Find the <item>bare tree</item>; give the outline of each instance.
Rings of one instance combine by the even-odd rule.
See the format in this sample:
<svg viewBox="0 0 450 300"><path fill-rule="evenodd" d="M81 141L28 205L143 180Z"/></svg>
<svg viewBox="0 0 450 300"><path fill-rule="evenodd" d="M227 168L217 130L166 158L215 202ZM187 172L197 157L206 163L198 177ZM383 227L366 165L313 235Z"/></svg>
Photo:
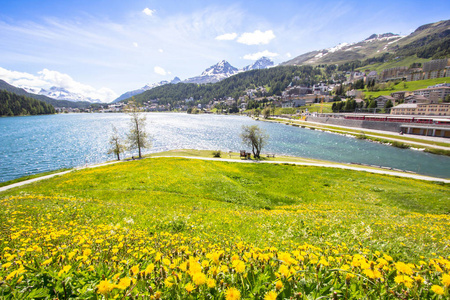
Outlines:
<svg viewBox="0 0 450 300"><path fill-rule="evenodd" d="M128 114L129 114L131 118L130 127L130 131L127 135L127 139L129 144L129 149L138 149L139 154L139 158L143 158L142 157L141 149L151 148L152 144L151 141L151 137L146 131L146 118L132 102L129 106L129 110Z"/></svg>
<svg viewBox="0 0 450 300"><path fill-rule="evenodd" d="M252 152L254 157L259 159L261 150L265 145L266 144L269 137L265 132L265 131L258 126L256 125L249 126L243 125L242 127L242 131L241 136L243 143L247 145L252 147Z"/></svg>
<svg viewBox="0 0 450 300"><path fill-rule="evenodd" d="M120 153L123 153L126 149L126 147L123 143L122 145L122 140L119 134L118 133L117 129L114 125L112 128L113 132L112 136L110 138L109 142L111 147L108 151L108 154L113 154L117 155L117 160L120 160Z"/></svg>

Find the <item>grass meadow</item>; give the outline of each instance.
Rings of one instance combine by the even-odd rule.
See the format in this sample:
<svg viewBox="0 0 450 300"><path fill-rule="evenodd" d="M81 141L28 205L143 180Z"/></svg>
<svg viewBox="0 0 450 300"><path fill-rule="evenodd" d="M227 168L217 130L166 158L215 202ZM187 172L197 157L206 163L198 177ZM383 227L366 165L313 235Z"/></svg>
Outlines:
<svg viewBox="0 0 450 300"><path fill-rule="evenodd" d="M77 171L0 193L0 299L448 299L450 283L450 185L339 169L298 166L287 164L271 165L192 160L181 158L150 158Z"/></svg>

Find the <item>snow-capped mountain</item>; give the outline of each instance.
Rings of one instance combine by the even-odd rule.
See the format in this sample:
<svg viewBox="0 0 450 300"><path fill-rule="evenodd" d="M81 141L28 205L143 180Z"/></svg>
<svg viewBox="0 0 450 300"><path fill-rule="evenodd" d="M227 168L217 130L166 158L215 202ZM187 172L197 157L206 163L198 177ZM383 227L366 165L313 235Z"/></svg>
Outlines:
<svg viewBox="0 0 450 300"><path fill-rule="evenodd" d="M163 81L156 83L152 84L148 84L142 88L124 93L119 97L112 102L114 103L126 99L139 94L156 87L168 84L175 84L179 82L188 83L204 84L209 83L215 83L241 72L258 69L264 69L270 67L274 65L273 61L266 57L262 57L256 61L252 64L247 66L240 70L232 65L227 61L223 60L212 66L203 71L201 75L186 79L187 80L181 81L177 76L171 81Z"/></svg>
<svg viewBox="0 0 450 300"><path fill-rule="evenodd" d="M166 80L151 84L148 84L143 87L139 89L127 92L123 94L119 97L112 102L114 103L126 99L144 92L151 89L164 85L169 84L176 84L182 81L177 77L176 77L171 81L166 81Z"/></svg>
<svg viewBox="0 0 450 300"><path fill-rule="evenodd" d="M240 70L230 65L227 61L223 60L218 63L208 68L199 76L194 77L187 79L182 82L187 83L195 83L199 84L208 83L214 83L229 77L239 72Z"/></svg>
<svg viewBox="0 0 450 300"><path fill-rule="evenodd" d="M65 100L77 102L78 101L85 101L93 103L102 103L101 99L94 99L78 93L71 92L66 89L59 87L54 86L48 89L40 88L35 88L23 86L18 86L28 92L33 94L42 95L58 100Z"/></svg>
<svg viewBox="0 0 450 300"><path fill-rule="evenodd" d="M254 62L254 63L243 68L242 71L246 71L258 69L265 69L274 66L274 62L270 59L266 57L261 57L261 58Z"/></svg>
<svg viewBox="0 0 450 300"><path fill-rule="evenodd" d="M389 33L385 33L383 34L373 34L364 40L356 43L341 43L334 47L309 52L296 57L282 64L283 65L295 65L314 64L329 63L336 64L354 60L361 60L371 56L390 51L404 37L397 34Z"/></svg>

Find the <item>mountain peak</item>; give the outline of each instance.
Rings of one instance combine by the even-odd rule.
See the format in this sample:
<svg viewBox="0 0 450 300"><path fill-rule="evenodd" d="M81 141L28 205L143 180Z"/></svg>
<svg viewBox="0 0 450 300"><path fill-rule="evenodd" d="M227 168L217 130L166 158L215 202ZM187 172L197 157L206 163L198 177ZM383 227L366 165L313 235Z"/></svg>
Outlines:
<svg viewBox="0 0 450 300"><path fill-rule="evenodd" d="M258 69L265 69L274 66L274 62L269 58L264 56L254 62L254 63L243 68L243 71L246 71Z"/></svg>
<svg viewBox="0 0 450 300"><path fill-rule="evenodd" d="M201 75L202 76L220 75L224 75L227 77L232 75L238 72L238 69L230 65L226 60L222 60L216 64L206 69Z"/></svg>

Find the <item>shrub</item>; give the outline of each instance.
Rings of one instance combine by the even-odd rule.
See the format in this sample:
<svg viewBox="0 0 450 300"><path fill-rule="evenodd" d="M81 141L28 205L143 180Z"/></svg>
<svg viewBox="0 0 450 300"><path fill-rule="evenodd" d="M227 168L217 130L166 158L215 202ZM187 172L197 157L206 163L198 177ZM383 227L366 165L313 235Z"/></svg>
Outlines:
<svg viewBox="0 0 450 300"><path fill-rule="evenodd" d="M221 156L221 150L216 150L218 151L213 151L212 153L214 158L215 157L220 158Z"/></svg>

